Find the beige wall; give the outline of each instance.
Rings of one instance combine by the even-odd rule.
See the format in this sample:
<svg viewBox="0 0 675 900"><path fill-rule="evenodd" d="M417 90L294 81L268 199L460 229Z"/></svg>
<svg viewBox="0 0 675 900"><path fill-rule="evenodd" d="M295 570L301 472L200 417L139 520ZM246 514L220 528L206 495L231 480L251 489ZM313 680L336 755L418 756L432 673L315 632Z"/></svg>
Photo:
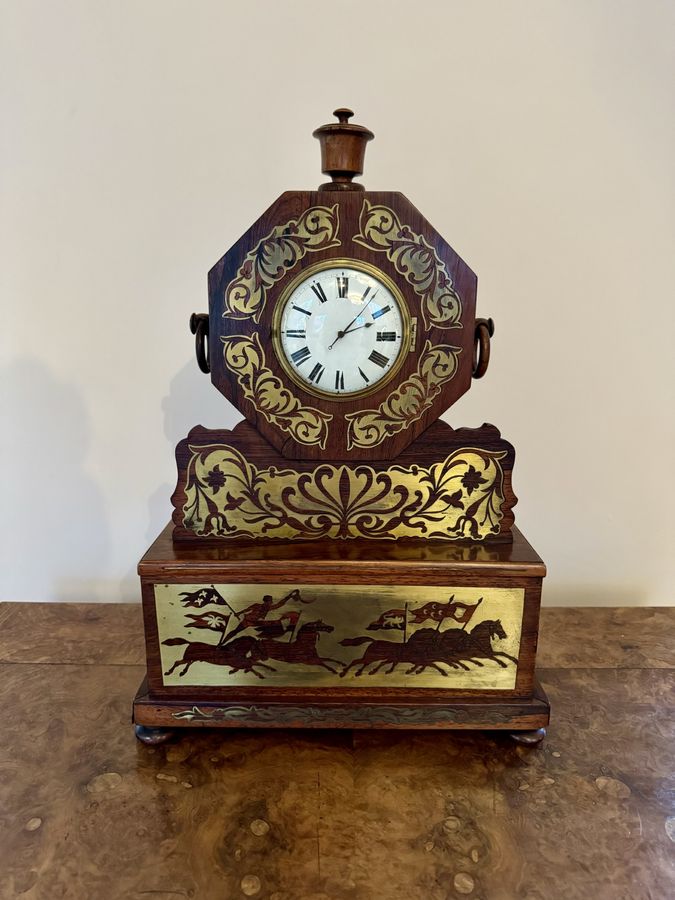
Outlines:
<svg viewBox="0 0 675 900"><path fill-rule="evenodd" d="M367 151L366 185L403 191L479 274L479 313L497 320L491 371L447 416L455 426L494 422L517 447L518 522L550 565L544 598L552 604L668 604L673 598L673 313L674 5L670 0L523 2L251 2L151 0L4 1L0 31L2 70L2 371L3 477L2 599L134 599L136 559L168 518L174 476L173 447L192 425L231 426L237 415L197 370L186 322L191 311L206 311L206 271L273 199L286 188L313 188L321 180L313 131L339 105L350 105L377 136Z"/></svg>

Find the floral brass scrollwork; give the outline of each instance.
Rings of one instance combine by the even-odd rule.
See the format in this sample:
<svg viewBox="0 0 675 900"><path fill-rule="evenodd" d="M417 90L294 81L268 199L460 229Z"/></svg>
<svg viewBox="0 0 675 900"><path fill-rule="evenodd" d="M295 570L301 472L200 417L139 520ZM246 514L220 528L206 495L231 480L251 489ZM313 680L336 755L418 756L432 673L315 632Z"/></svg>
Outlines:
<svg viewBox="0 0 675 900"><path fill-rule="evenodd" d="M265 356L258 333L251 336L231 335L222 337L225 365L236 377L245 397L254 404L256 410L270 422L290 434L297 442L307 445L318 444L323 450L328 434L328 424L333 417L313 407L304 406L267 367Z"/></svg>
<svg viewBox="0 0 675 900"><path fill-rule="evenodd" d="M417 234L401 222L394 211L383 205L372 205L368 200L364 200L359 221L360 233L354 236L354 241L372 250L384 252L400 274L404 276L421 299L421 309L426 327L435 326L441 328L462 328L460 320L462 309L461 299L452 286L452 279L445 265L422 235Z"/></svg>
<svg viewBox="0 0 675 900"><path fill-rule="evenodd" d="M390 538L429 537L450 540L470 537L477 541L499 532L502 516L504 471L500 462L507 454L472 447L456 450L440 463L427 466L393 466L379 472L366 465L320 465L311 472L299 472L292 469L257 468L234 447L223 443L188 447L191 454L184 477L185 502L182 510L183 526L200 536L292 539L329 538Z"/></svg>
<svg viewBox="0 0 675 900"><path fill-rule="evenodd" d="M427 341L420 357L417 372L404 381L377 409L369 409L345 415L348 423L347 449L355 447L372 448L417 421L432 404L433 399L438 395L441 386L452 378L456 372L461 349L446 345L434 345Z"/></svg>
<svg viewBox="0 0 675 900"><path fill-rule="evenodd" d="M274 227L247 255L236 276L228 285L225 292L223 316L236 319L252 318L257 324L264 308L267 290L283 277L307 253L341 245L337 238L339 227L337 204L332 207L317 206L309 208L298 218Z"/></svg>

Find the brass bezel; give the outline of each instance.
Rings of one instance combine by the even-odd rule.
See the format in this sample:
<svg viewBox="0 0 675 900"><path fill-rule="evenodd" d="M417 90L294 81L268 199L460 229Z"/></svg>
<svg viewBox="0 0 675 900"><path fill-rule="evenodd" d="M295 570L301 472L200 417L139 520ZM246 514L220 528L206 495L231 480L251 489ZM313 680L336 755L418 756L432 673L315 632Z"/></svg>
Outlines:
<svg viewBox="0 0 675 900"><path fill-rule="evenodd" d="M410 344L411 326L411 315L405 298L398 287L389 276L380 269L362 260L341 257L317 263L302 270L285 287L275 306L272 323L272 344L278 363L293 383L310 395L336 402L346 402L374 394L387 384L399 371L405 358L413 348ZM382 283L394 297L399 306L402 322L402 338L398 355L389 372L373 386L368 388L346 394L331 393L311 386L298 377L283 352L280 335L280 324L284 309L291 295L299 285L319 272L328 269L341 267L350 268L361 271Z"/></svg>

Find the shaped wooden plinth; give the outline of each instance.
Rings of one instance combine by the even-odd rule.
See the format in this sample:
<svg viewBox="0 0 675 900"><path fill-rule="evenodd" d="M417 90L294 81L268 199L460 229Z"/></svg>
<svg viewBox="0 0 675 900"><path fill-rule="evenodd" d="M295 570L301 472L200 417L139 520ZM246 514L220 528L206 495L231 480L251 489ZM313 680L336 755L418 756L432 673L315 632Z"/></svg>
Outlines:
<svg viewBox="0 0 675 900"><path fill-rule="evenodd" d="M230 431L195 428L177 447L178 482L172 499L175 540L206 540L219 542L338 539L385 540L405 539L485 541L509 535L516 501L511 482L515 451L494 426L455 430L439 420L393 461L366 463L288 461L244 421Z"/></svg>
<svg viewBox="0 0 675 900"><path fill-rule="evenodd" d="M147 680L134 703L134 722L145 729L199 727L483 728L535 733L548 723L549 705L534 676L543 562L515 527L512 542L475 543L332 541L212 545L173 542L169 525L140 562L148 665ZM150 731L138 737L157 740L157 734Z"/></svg>

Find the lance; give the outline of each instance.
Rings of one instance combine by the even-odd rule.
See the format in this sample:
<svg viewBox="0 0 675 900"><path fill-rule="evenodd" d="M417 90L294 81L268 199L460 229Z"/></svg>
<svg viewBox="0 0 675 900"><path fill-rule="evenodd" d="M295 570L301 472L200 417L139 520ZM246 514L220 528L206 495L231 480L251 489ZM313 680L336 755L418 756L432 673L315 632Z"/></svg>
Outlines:
<svg viewBox="0 0 675 900"><path fill-rule="evenodd" d="M212 583L212 588L223 600L226 606L234 616L238 622L240 618L240 615L229 603L223 595L216 591L215 587ZM225 642L227 637L230 623L230 619L228 618L225 629L221 634L221 637L218 643L218 647L222 646Z"/></svg>
<svg viewBox="0 0 675 900"><path fill-rule="evenodd" d="M442 606L439 611L439 617L435 631L440 632L440 629L445 617L442 612ZM450 607L455 595L451 595L446 604L445 603L445 608Z"/></svg>
<svg viewBox="0 0 675 900"><path fill-rule="evenodd" d="M439 617L436 628L436 631L439 632L442 624L446 616L444 616L442 612L442 607L439 611ZM448 600L446 604L445 603L445 608L452 606L455 595L453 594ZM455 617L450 614L453 619Z"/></svg>
<svg viewBox="0 0 675 900"><path fill-rule="evenodd" d="M300 613L293 626L288 643L292 643L294 639L298 625L302 615L302 613Z"/></svg>
<svg viewBox="0 0 675 900"><path fill-rule="evenodd" d="M218 594L223 600L228 609L232 612L237 619L241 618L240 617L239 613L237 613L229 603L225 597L221 595L218 591L216 591L215 587L212 583L212 588L214 592Z"/></svg>
<svg viewBox="0 0 675 900"><path fill-rule="evenodd" d="M472 609L471 615L470 618L462 623L462 630L465 630L469 620L473 617L473 615L483 599L483 597L481 597Z"/></svg>
<svg viewBox="0 0 675 900"><path fill-rule="evenodd" d="M225 627L221 632L221 636L219 640L217 645L218 647L222 646L225 641L230 621L230 617L228 617L226 622Z"/></svg>

